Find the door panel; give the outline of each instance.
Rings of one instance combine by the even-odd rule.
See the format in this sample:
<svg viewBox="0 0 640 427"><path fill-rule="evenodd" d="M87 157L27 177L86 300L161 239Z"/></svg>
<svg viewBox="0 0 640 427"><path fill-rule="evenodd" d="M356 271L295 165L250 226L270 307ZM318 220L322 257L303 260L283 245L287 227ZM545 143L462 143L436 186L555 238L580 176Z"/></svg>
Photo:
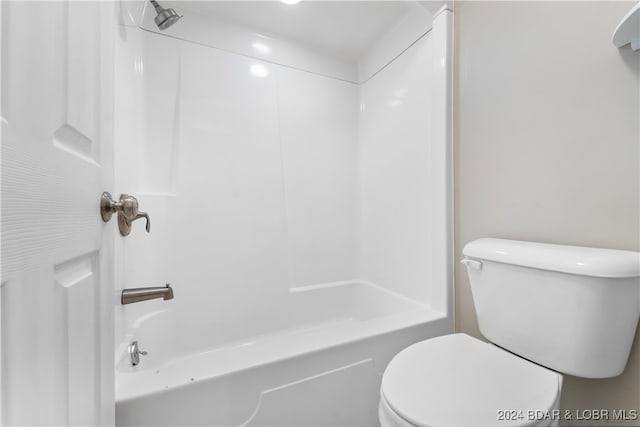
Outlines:
<svg viewBox="0 0 640 427"><path fill-rule="evenodd" d="M102 224L98 208L100 194L113 186L113 159L112 124L114 5L109 2L2 2L2 235L0 305L2 377L2 425L89 425L113 423L113 306L115 302L113 287L113 241L115 224Z"/></svg>

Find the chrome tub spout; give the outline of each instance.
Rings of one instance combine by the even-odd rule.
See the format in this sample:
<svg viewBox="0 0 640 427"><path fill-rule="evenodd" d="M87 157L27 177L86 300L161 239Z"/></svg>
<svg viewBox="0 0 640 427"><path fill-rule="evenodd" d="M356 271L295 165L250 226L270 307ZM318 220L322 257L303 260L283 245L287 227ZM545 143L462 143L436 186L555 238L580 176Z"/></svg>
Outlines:
<svg viewBox="0 0 640 427"><path fill-rule="evenodd" d="M143 301L152 299L161 298L164 300L169 300L174 298L174 294L170 284L166 284L165 286L159 287L135 288L123 289L121 295L121 304L124 305Z"/></svg>

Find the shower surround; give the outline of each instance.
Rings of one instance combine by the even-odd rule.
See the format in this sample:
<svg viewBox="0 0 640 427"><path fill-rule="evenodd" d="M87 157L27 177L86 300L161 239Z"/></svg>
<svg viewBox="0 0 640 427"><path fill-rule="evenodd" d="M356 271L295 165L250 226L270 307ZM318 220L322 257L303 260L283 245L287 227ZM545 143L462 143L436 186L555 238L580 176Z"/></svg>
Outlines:
<svg viewBox="0 0 640 427"><path fill-rule="evenodd" d="M187 3L171 5L185 17L165 32L157 31L150 8L124 1L116 57L116 189L134 192L153 222L151 235L138 230L116 243L116 287L125 288L171 283L176 298L117 307L116 312L116 416L118 425L376 425L380 377L390 358L410 343L453 331L451 233L451 10L409 2L383 5L398 16L360 58L339 58L296 38L267 35L223 16L205 17L207 10L234 10L232 4L211 7ZM345 8L366 15L374 3L320 2L303 6ZM130 364L127 346L136 339L147 353L135 367Z"/></svg>

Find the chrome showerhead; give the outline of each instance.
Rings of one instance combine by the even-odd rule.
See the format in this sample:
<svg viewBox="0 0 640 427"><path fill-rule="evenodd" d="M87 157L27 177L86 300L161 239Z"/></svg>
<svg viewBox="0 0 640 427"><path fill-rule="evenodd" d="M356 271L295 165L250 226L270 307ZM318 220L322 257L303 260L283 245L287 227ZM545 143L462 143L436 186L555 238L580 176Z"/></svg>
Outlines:
<svg viewBox="0 0 640 427"><path fill-rule="evenodd" d="M173 8L166 9L161 6L154 0L150 0L150 3L154 6L157 16L153 19L160 30L164 30L172 25L179 20L182 16L177 14Z"/></svg>

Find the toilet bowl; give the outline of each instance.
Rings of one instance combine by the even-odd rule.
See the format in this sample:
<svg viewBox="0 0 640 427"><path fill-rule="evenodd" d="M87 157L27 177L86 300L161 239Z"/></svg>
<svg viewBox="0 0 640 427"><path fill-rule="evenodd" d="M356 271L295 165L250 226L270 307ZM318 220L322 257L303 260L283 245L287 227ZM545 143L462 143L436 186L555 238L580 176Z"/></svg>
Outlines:
<svg viewBox="0 0 640 427"><path fill-rule="evenodd" d="M559 417L558 407L563 375L525 360L495 346L464 334L453 334L439 337L417 343L403 350L390 362L383 376L379 409L379 417L382 427L438 426L555 426Z"/></svg>
<svg viewBox="0 0 640 427"><path fill-rule="evenodd" d="M640 253L636 252L557 245L497 239L479 239L466 245L463 251L481 333L490 343L462 334L452 334L434 338L411 345L396 355L387 366L382 379L378 415L382 427L448 426L557 426L561 418L559 407L563 373L586 378L607 378L619 375L626 365L640 315Z"/></svg>

